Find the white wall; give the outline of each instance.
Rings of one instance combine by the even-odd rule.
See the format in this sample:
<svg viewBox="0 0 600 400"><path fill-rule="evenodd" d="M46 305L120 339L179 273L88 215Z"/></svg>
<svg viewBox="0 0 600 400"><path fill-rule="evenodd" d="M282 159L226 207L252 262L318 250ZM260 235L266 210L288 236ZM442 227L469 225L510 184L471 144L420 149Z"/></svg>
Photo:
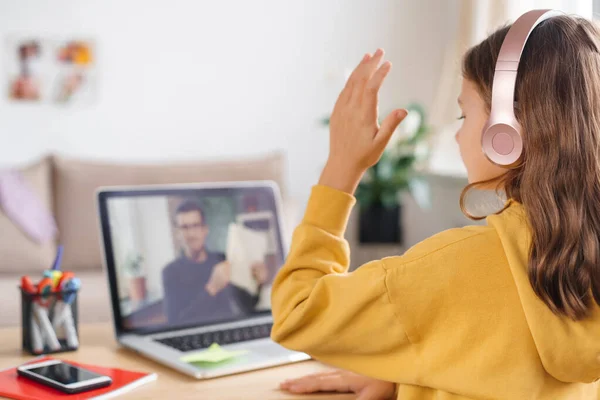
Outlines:
<svg viewBox="0 0 600 400"><path fill-rule="evenodd" d="M55 0L48 2L29 0L0 2L0 40L14 33L40 34L49 36L79 34L96 38L99 52L99 98L94 106L66 109L50 106L15 105L0 96L0 167L28 161L50 150L70 155L130 161L225 157L284 148L289 156L289 176L291 193L302 203L316 179L327 154L327 130L318 125L318 120L331 109L343 82L343 70L354 66L365 52L384 47L394 67L381 94L381 110L386 111L415 100L430 104L441 66L441 55L449 29L455 20L453 1L423 0L305 0L301 1L255 0L251 1L145 0ZM5 62L0 64L0 76L5 78Z"/></svg>
<svg viewBox="0 0 600 400"><path fill-rule="evenodd" d="M119 275L119 282L126 283L128 278L125 265L128 259L136 254L143 256L142 272L146 279L149 296L153 298L161 297L163 293L161 274L164 267L176 258L173 240L171 223L169 217L167 198L150 196L136 199L116 198L109 201L112 240L115 256L115 261ZM122 285L119 289L120 298L128 296L128 285Z"/></svg>
<svg viewBox="0 0 600 400"><path fill-rule="evenodd" d="M157 297L162 297L163 293L162 278L162 271L167 264L173 261L176 257L173 241L172 226L168 210L168 201L166 197L152 197L139 198L132 202L135 208L135 214L137 218L136 233L140 241L140 251L144 258L144 271L147 281L147 288L150 296Z"/></svg>
<svg viewBox="0 0 600 400"><path fill-rule="evenodd" d="M116 198L111 200L108 204L109 211L111 218L109 222L111 231L114 259L117 268L119 287L119 297L123 298L129 295L127 283L127 278L125 266L129 254L139 248L138 237L136 231L136 219L134 213L134 204L130 199L122 198Z"/></svg>

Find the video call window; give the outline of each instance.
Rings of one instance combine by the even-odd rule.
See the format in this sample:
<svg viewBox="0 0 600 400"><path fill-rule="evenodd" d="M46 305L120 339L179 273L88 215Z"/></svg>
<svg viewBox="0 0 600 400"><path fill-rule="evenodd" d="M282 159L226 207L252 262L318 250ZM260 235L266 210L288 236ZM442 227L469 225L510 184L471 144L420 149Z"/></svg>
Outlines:
<svg viewBox="0 0 600 400"><path fill-rule="evenodd" d="M108 200L110 232L118 284L120 308L124 328L137 328L167 326L180 327L235 319L241 316L270 310L270 290L272 281L284 258L273 197L263 192L250 193L246 191L219 193L213 189L206 192L199 190L195 196L170 196L160 195L114 198Z"/></svg>

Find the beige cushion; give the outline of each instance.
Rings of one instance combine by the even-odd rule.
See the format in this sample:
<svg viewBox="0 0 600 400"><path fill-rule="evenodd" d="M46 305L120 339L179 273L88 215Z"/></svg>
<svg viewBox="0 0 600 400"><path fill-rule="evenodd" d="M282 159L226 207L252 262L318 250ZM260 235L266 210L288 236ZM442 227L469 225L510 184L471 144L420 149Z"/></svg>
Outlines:
<svg viewBox="0 0 600 400"><path fill-rule="evenodd" d="M56 254L56 243L52 241L44 244L40 244L33 240L4 214L0 209L0 272L10 272L20 274L40 271L51 266ZM50 212L52 210L51 167L50 158L46 158L20 169L25 180ZM13 283L17 285L18 281Z"/></svg>
<svg viewBox="0 0 600 400"><path fill-rule="evenodd" d="M274 153L262 157L252 158L244 158L233 161L171 163L139 165L93 162L59 157L55 157L55 198L55 211L60 234L60 241L64 246L63 269L77 270L102 268L102 261L95 198L95 191L99 186L186 183L245 180L276 180L284 193L284 156L280 153Z"/></svg>

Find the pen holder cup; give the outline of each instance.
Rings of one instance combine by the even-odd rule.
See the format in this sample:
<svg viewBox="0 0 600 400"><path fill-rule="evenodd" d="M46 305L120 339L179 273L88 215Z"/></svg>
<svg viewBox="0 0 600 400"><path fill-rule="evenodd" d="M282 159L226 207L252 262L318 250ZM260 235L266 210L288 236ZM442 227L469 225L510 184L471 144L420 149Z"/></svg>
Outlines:
<svg viewBox="0 0 600 400"><path fill-rule="evenodd" d="M25 292L20 286L22 315L22 343L23 349L33 355L57 353L77 350L79 346L77 298L78 290L66 290L42 294Z"/></svg>

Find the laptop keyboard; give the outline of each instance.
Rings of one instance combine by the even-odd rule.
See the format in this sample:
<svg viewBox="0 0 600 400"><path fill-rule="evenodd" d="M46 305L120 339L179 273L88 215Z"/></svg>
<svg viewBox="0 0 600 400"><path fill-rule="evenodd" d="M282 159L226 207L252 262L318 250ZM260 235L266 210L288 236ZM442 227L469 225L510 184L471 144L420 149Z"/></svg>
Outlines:
<svg viewBox="0 0 600 400"><path fill-rule="evenodd" d="M154 340L158 342L181 351L189 351L207 348L214 343L221 345L229 344L257 339L266 338L270 336L272 323L268 323L261 325L237 328L219 331L198 333L182 336L177 336L158 339Z"/></svg>

